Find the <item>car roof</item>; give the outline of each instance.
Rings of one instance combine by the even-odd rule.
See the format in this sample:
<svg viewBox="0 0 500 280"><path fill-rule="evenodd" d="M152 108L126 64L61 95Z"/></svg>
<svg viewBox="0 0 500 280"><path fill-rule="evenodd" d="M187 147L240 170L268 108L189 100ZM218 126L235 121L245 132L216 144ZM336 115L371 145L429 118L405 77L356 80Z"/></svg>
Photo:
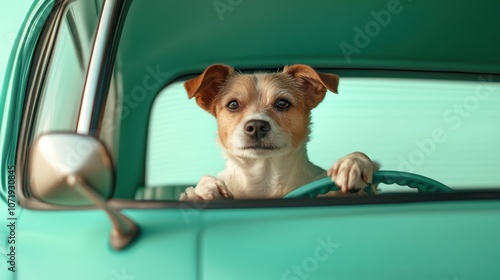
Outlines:
<svg viewBox="0 0 500 280"><path fill-rule="evenodd" d="M157 63L168 63L169 67L186 72L198 71L209 64L222 62L241 68L281 67L286 64L301 63L313 65L318 68L363 68L500 73L500 23L497 13L500 9L500 2L495 0L477 1L441 1L381 0L327 1L322 0L302 1L225 0L207 1L166 1L143 0L132 2L122 36L121 49L124 59L136 70Z"/></svg>

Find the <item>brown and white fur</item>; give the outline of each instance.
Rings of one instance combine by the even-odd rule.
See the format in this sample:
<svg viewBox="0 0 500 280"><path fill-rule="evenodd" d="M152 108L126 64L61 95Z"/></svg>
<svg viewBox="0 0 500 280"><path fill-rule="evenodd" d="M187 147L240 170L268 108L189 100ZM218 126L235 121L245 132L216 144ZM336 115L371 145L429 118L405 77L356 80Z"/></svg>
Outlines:
<svg viewBox="0 0 500 280"><path fill-rule="evenodd" d="M364 153L356 152L348 155L338 160L326 171L310 162L307 153L306 146L309 136L310 112L324 99L327 89L336 94L339 79L337 75L319 73L309 66L303 65L284 66L283 72L246 74L236 73L232 67L220 64L215 64L208 67L201 75L186 82L185 87L190 99L195 97L198 105L216 118L218 127L218 141L227 160L225 169L215 176L203 176L196 187L189 187L180 195L180 200L207 200L225 198L280 198L296 188L320 178L329 176L339 186L341 194L361 189L372 180L372 173L378 169L378 164L370 160Z"/></svg>

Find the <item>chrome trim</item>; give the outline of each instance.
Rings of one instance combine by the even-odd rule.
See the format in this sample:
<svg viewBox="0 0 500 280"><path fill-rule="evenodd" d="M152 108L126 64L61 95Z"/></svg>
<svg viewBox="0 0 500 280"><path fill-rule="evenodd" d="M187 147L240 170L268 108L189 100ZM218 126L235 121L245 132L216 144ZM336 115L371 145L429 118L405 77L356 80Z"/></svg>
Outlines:
<svg viewBox="0 0 500 280"><path fill-rule="evenodd" d="M106 100L110 81L110 74L112 70L115 56L114 51L120 31L118 30L121 14L124 7L124 0L105 0L99 20L85 81L76 132L80 134L96 134L100 126L102 119L102 115Z"/></svg>
<svg viewBox="0 0 500 280"><path fill-rule="evenodd" d="M279 208L287 208L328 207L358 206L365 205L391 205L415 203L445 203L445 204L463 201L473 202L476 201L500 201L500 191L493 191L486 190L482 191L466 191L454 193L399 193L371 196L309 198L285 199L220 200L206 201L202 210L199 201L183 201L165 200L159 201L112 199L107 201L108 205L118 210L133 209L157 209L177 211L182 210L188 210L205 211L215 209L222 209L231 211L235 209L243 209L266 208L270 209ZM62 206L36 201L31 199L23 207L29 209L53 211L72 211L93 210L100 209L96 206Z"/></svg>

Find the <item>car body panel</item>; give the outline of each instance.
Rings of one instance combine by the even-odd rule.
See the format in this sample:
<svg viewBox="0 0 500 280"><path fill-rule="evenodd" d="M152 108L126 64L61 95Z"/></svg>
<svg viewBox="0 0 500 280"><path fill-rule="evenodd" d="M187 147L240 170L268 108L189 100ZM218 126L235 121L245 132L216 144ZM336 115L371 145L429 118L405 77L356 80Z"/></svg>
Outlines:
<svg viewBox="0 0 500 280"><path fill-rule="evenodd" d="M496 264L500 257L500 228L492 225L500 224L500 204L496 202L461 202L352 206L246 209L220 210L172 209L126 210L126 214L139 223L142 231L138 240L124 251L116 252L109 247L110 223L104 213L96 210L43 212L24 209L18 222L18 279L53 278L55 274L64 275L73 279L121 279L116 275L133 277L137 279L274 279L320 279L414 279L495 279L500 277L500 270Z"/></svg>
<svg viewBox="0 0 500 280"><path fill-rule="evenodd" d="M201 270L205 279L385 279L466 279L470 278L485 279L494 279L500 276L500 269L495 265L500 258L500 241L495 240L500 233L500 228L484 231L489 225L500 223L500 205L496 203L453 202L449 203L418 203L407 205L375 205L276 210L256 209L235 211L230 219L223 211L206 214L201 250L203 262ZM464 212L479 219L464 221ZM440 247L437 251L430 243ZM481 242L490 239L492 243Z"/></svg>
<svg viewBox="0 0 500 280"><path fill-rule="evenodd" d="M2 162L1 163L2 170L7 170L8 166L15 164L17 142L17 138L23 111L24 94L26 87L29 75L31 61L38 38L48 16L52 9L54 2L49 0L44 1L34 1L26 15L17 37L13 44L5 74L2 84L0 99L0 108L2 108L2 126L0 129L0 134L2 146L0 150ZM3 197L6 193L6 185L2 184L0 191ZM2 183L6 181L5 173L1 173Z"/></svg>
<svg viewBox="0 0 500 280"><path fill-rule="evenodd" d="M104 212L95 210L42 212L24 209L18 220L17 239L19 244L17 249L19 267L17 273L18 279L53 279L55 274L73 279L118 279L122 276L131 275L144 279L155 279L161 271L166 277L178 279L196 279L197 239L200 225L199 218L192 217L187 225L181 213L178 209L171 210L137 210L125 211L131 218L139 222L141 229L141 236L136 245L119 252L112 249L109 243L110 222Z"/></svg>
<svg viewBox="0 0 500 280"><path fill-rule="evenodd" d="M0 81L0 89L4 83L5 70L8 69L8 63L12 48L17 38L19 38L20 34L18 34L20 28L26 15L28 12L33 1L17 1L9 3L8 8L4 8L0 10L0 18L2 18L2 24L0 27L0 34L2 34L2 40L0 44L0 77L2 77L2 81Z"/></svg>
<svg viewBox="0 0 500 280"><path fill-rule="evenodd" d="M2 50L2 59L8 56L8 60L1 84L0 105L1 126L0 127L0 141L1 145L0 150L0 167L2 171L0 174L0 205L2 210L0 214L1 221L8 221L10 211L8 212L9 199L14 199L9 193L9 171L16 166L16 157L18 134L23 111L24 93L26 89L32 58L38 37L48 16L52 9L53 5L53 1L33 1L27 10L26 6L30 1L26 1L23 3L9 3L9 7L8 11L12 12L11 16L17 17L23 20L19 31L12 41L6 41L8 45L12 44L12 48L6 53ZM15 274L8 270L9 250L11 244L8 239L12 234L8 227L4 226L0 232L0 244L2 244L2 252L0 255L1 266L0 277L6 280L16 278ZM1 24L2 28L5 32L10 26L6 24ZM22 209L17 208L15 214L18 216ZM17 15L13 12L17 10ZM8 19L11 17L3 18L1 19ZM13 34L9 32L3 34ZM4 48L7 44L2 44Z"/></svg>

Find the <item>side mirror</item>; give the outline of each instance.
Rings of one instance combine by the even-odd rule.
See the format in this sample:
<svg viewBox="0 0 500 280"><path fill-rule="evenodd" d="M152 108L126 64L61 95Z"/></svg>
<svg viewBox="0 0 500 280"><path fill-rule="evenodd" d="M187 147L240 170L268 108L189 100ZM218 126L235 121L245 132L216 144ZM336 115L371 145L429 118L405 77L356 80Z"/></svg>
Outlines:
<svg viewBox="0 0 500 280"><path fill-rule="evenodd" d="M105 148L98 140L93 137L69 133L53 133L40 136L34 143L31 149L30 164L30 178L32 194L37 198L45 202L57 205L68 206L82 206L95 205L95 202L72 187L74 183L68 180L73 177L78 177L92 187L93 191L103 199L108 199L112 195L114 186L113 169L111 160Z"/></svg>
<svg viewBox="0 0 500 280"><path fill-rule="evenodd" d="M29 170L32 195L41 201L62 206L76 206L95 205L104 210L110 218L113 225L111 233L111 243L112 247L119 250L127 246L138 236L139 228L134 222L107 204L106 199L110 198L114 190L114 177L112 161L103 144L92 136L82 135L71 133L51 133L40 136L33 144L30 155Z"/></svg>

